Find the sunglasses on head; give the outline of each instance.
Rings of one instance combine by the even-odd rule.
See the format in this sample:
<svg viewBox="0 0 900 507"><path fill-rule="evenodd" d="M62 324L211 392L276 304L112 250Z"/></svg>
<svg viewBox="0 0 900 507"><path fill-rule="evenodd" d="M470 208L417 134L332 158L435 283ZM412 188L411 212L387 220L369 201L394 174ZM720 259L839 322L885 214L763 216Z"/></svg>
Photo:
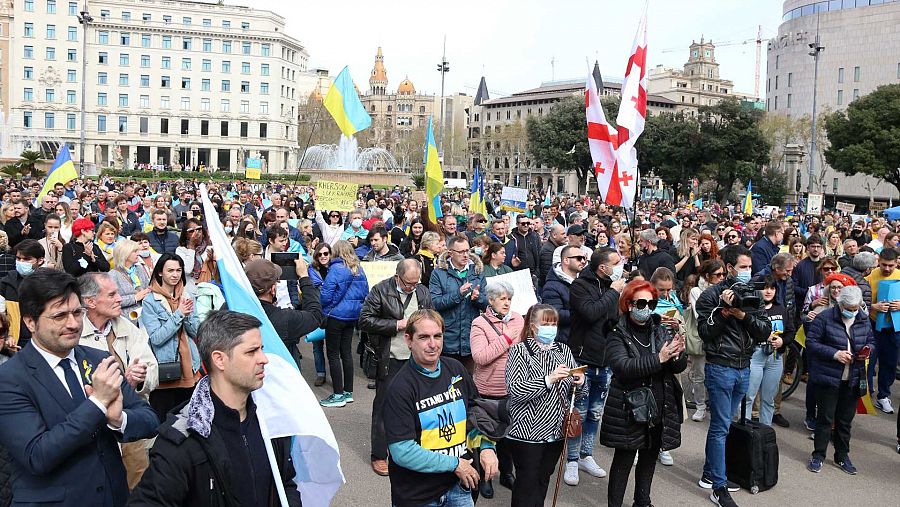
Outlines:
<svg viewBox="0 0 900 507"><path fill-rule="evenodd" d="M657 299L646 300L648 299L638 299L636 300L632 300L631 303L632 306L638 309L644 309L648 307L648 305L651 310L655 310L657 305L658 301Z"/></svg>

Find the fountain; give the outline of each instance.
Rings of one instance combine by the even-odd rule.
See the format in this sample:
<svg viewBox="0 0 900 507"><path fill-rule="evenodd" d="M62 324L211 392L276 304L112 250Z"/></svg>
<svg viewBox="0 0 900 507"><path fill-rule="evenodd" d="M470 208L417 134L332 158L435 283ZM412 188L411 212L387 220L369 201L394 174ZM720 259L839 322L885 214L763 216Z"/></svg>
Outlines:
<svg viewBox="0 0 900 507"><path fill-rule="evenodd" d="M13 128L10 124L4 113L0 110L0 158L1 164L17 161L24 150L31 150L40 151L44 158L54 158L59 147L63 141L58 135L48 135L43 131L31 128Z"/></svg>
<svg viewBox="0 0 900 507"><path fill-rule="evenodd" d="M301 169L333 169L398 172L398 167L397 161L390 152L383 148L359 148L355 137L348 138L342 134L338 144L321 144L310 146L306 151L302 159Z"/></svg>

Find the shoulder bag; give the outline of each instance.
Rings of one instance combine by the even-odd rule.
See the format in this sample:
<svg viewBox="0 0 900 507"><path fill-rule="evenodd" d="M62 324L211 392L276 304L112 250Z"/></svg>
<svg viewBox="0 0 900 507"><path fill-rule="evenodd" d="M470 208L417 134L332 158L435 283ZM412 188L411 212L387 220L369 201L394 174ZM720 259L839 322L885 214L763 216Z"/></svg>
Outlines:
<svg viewBox="0 0 900 507"><path fill-rule="evenodd" d="M653 426L653 421L659 417L659 411L655 396L651 388L645 385L628 391L624 393L626 412L631 420L635 423L642 424L646 424L651 427ZM657 353L652 329L651 328L650 339L650 347L653 354ZM629 339L629 346L635 354L635 357L640 357L640 352Z"/></svg>

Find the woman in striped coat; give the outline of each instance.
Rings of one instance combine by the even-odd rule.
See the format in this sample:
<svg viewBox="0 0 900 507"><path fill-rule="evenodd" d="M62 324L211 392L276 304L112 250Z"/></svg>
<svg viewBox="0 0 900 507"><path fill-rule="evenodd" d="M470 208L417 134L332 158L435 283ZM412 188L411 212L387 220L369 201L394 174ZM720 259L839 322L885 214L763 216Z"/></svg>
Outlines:
<svg viewBox="0 0 900 507"><path fill-rule="evenodd" d="M543 506L550 479L563 448L563 421L573 386L583 391L584 373L570 375L569 371L577 365L568 346L555 340L557 334L558 312L550 305L534 305L527 313L521 341L509 349L506 367L506 380L509 396L508 407L511 422L506 440L511 452L516 473L511 502L512 507Z"/></svg>

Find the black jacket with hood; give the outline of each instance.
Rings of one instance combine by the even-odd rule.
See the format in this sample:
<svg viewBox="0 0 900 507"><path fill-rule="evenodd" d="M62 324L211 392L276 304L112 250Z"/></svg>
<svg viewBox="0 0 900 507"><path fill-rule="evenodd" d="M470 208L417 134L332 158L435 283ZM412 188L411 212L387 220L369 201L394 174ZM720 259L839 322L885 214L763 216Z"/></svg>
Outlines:
<svg viewBox="0 0 900 507"><path fill-rule="evenodd" d="M618 320L618 304L620 293L611 287L611 280L606 278L600 279L589 264L571 284L569 292L569 299L571 323L568 344L576 360L583 364L598 367L606 366L605 351L608 328Z"/></svg>

